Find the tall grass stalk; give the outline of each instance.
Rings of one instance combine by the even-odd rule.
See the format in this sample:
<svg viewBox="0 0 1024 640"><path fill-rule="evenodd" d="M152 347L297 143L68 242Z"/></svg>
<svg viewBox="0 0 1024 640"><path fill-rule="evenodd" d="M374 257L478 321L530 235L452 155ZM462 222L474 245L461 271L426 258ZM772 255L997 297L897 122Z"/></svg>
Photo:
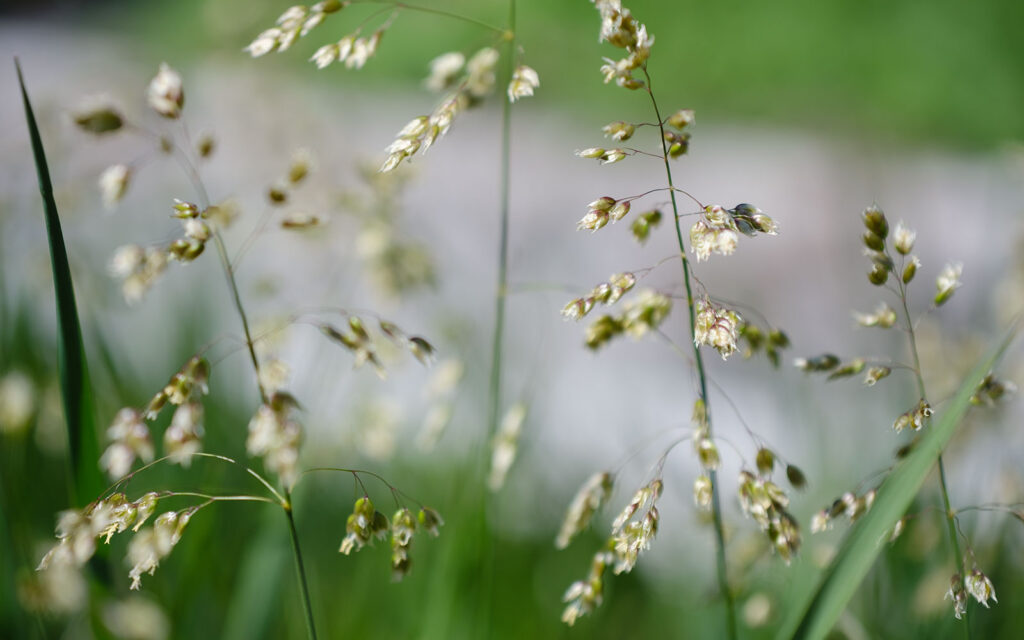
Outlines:
<svg viewBox="0 0 1024 640"><path fill-rule="evenodd" d="M497 275L494 297L495 311L491 349L491 367L489 379L487 429L480 446L478 481L480 487L485 487L490 450L489 445L498 431L501 409L501 386L504 363L504 351L503 347L508 287L508 252L510 219L511 139L512 100L502 99L499 183L499 226ZM493 535L489 532L488 515L489 510L486 489L482 488L479 510L482 559L483 563L481 615L481 631L488 632L491 620L495 566ZM510 81L515 67L516 39L516 0L509 0L508 7L507 28L504 35L507 45L503 71L504 85Z"/></svg>
<svg viewBox="0 0 1024 640"><path fill-rule="evenodd" d="M964 558L961 551L955 521L956 515L951 506L943 458L940 452L937 458L940 485L949 538L953 554L953 562L960 577L960 585L964 588L965 573ZM921 399L927 402L927 393L922 373L914 326L909 311L907 296L907 287L900 279L896 279L901 303L907 328L908 340L914 366L913 370ZM972 637L970 626L970 619L966 610L963 612L964 622L963 626L965 637L969 639Z"/></svg>
<svg viewBox="0 0 1024 640"><path fill-rule="evenodd" d="M498 268L495 296L495 315L492 339L492 356L488 404L489 408L488 429L488 436L493 436L498 427L501 393L501 379L503 359L503 341L508 283L508 246L510 202L511 100L502 100L500 182ZM510 79L514 68L516 40L515 32L516 0L509 0L508 28L506 35L508 50L505 62L504 76Z"/></svg>
<svg viewBox="0 0 1024 640"><path fill-rule="evenodd" d="M662 154L673 213L673 217L687 298L690 337L700 386L700 397L704 404L707 414L708 436L712 435L710 405L707 392L707 377L700 348L694 340L696 325L695 306L688 260L686 254L670 163L663 119L652 89L651 78L645 66L643 70L646 81L645 89L649 95L658 125L661 142ZM719 489L716 470L709 470L709 477L711 482L713 523L715 536L716 554L716 567L718 586L726 606L726 623L729 638L733 639L737 638L734 601L728 584L726 548L724 537Z"/></svg>

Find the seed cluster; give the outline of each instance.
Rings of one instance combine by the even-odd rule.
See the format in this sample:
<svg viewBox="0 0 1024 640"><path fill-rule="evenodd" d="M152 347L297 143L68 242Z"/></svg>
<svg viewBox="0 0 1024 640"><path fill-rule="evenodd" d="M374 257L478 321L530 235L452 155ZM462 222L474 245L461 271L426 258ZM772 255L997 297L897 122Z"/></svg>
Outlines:
<svg viewBox="0 0 1024 640"><path fill-rule="evenodd" d="M374 539L382 540L390 537L392 577L394 581L400 581L408 574L411 568L410 549L417 525L431 535L437 537L443 521L437 512L427 507L421 507L416 516L407 507L400 507L394 514L390 521L384 513L376 509L369 497L365 495L356 500L352 513L347 517L346 534L341 543L339 552L347 555L373 543Z"/></svg>

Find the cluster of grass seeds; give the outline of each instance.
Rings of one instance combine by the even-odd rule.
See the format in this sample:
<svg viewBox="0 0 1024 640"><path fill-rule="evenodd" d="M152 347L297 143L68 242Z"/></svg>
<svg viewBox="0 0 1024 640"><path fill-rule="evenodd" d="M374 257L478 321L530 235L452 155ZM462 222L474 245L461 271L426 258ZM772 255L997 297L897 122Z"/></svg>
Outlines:
<svg viewBox="0 0 1024 640"><path fill-rule="evenodd" d="M679 252L641 270L617 273L587 293L567 303L562 312L567 319L582 320L600 305L613 308L622 299L621 311L601 314L586 330L585 346L596 351L623 333L637 339L653 334L671 342L663 330L674 302L671 292L645 288L631 294L637 283L660 265L671 262L680 263L692 355L672 343L696 374L698 388L692 411L692 430L669 444L655 462L650 475L613 523L609 540L595 555L587 577L572 584L565 594L564 621L570 625L602 603L608 568L617 574L632 570L640 553L649 548L658 530L659 515L656 502L663 492L663 472L669 455L680 442L692 441L697 467L692 490L696 507L711 514L715 540L719 589L726 611L723 634L737 637L733 588L727 583L727 550L718 478L723 465L717 436L712 427L709 391L711 380L705 368L702 346L714 349L724 360L741 349L747 358L762 350L776 367L780 351L790 345L785 333L773 326L758 326L704 287L694 271L697 263L710 260L712 254L728 256L736 252L741 236L777 235L779 225L755 206L744 203L731 207L705 204L673 183L672 160L687 153L696 116L691 109L678 109L665 116L655 96L649 65L655 36L617 0L595 0L601 18L599 38L623 52L619 59L607 58L600 69L605 82L648 95L653 120L648 122L613 121L601 129L616 147L586 147L575 154L582 158L597 159L602 166L625 161L645 162L652 158L663 164L662 186L647 185L639 195L602 195L590 202L577 228L595 233L630 216L638 202L646 201L642 213L634 213L630 229L635 239L643 244L666 217L671 220L668 231L676 236ZM789 496L773 479L773 472L783 468L791 486L802 489L806 482L803 473L747 427L756 462L752 465L740 459L738 499L743 511L765 535L771 549L786 563L800 550L800 526L788 510ZM571 505L556 543L561 548L586 527L611 494L616 475L607 470L587 480ZM653 134L654 148L624 145L647 132ZM689 230L689 251L684 241L683 218L696 218ZM680 195L697 206L695 211L683 210L676 198ZM654 195L669 197L667 202L647 204Z"/></svg>

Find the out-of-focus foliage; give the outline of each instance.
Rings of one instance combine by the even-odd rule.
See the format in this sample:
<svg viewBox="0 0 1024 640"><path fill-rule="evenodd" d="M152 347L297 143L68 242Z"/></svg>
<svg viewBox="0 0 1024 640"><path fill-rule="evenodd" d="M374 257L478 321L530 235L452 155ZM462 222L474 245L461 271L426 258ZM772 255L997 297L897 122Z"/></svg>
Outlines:
<svg viewBox="0 0 1024 640"><path fill-rule="evenodd" d="M987 148L1024 138L1024 42L1016 32L1024 20L1024 5L1013 0L910 2L825 3L806 0L772 4L749 0L721 3L681 0L666 11L662 0L639 0L629 4L635 14L661 17L654 30L663 70L652 66L654 76L674 78L658 87L662 101L683 103L716 120L741 119L775 125L804 127L856 137L869 136ZM73 4L69 12L62 3L26 3L22 13L60 22L71 21L120 34L131 33L144 45L139 54L158 62L170 52L199 58L234 54L289 4L271 0L183 0L171 3L142 3L111 0ZM536 65L541 77L560 79L544 85L544 94L576 110L629 102L628 96L609 96L601 90L596 69L581 72L576 62L591 53L594 46L589 1L554 2L527 0L519 3L520 41L527 52L545 55ZM474 28L423 15L410 15L398 20L390 30L388 42L371 64L376 69L374 83L418 82L424 74L422 48L433 42L438 55L454 42L475 43L479 34ZM429 4L501 25L506 9L502 3L453 0ZM319 81L366 87L367 78L336 73ZM381 8L373 4L345 8L353 15L367 15ZM313 65L302 71L292 59L280 62L287 72L313 74ZM313 52L312 42L295 47L308 58Z"/></svg>

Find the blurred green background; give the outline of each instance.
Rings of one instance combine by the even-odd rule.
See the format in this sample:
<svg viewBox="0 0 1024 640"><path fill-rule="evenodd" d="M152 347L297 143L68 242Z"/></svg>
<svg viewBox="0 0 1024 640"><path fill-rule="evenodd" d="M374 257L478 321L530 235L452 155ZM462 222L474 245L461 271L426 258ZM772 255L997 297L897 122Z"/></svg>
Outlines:
<svg viewBox="0 0 1024 640"><path fill-rule="evenodd" d="M639 0L628 5L636 16L649 21L659 49L651 72L672 78L658 87L665 99L687 104L711 120L756 122L775 126L809 128L826 134L989 149L1024 137L1024 82L1024 45L1017 31L1024 20L1024 6L1014 0L865 2L820 2L801 0L773 4L741 0L721 2ZM137 41L139 59L201 60L212 55L237 52L280 13L285 3L268 0L180 0L174 3L14 1L10 15L43 16L52 24L66 24ZM573 111L630 99L624 92L607 91L596 81L598 71L578 62L594 58L596 36L592 4L583 0L548 2L526 0L519 3L520 37L526 60L539 71L548 100ZM439 17L410 13L397 20L366 77L334 72L331 82L363 88L371 83L406 84L422 79L427 57L481 37L478 29ZM502 2L452 0L435 5L500 26L508 12ZM316 75L312 66L295 63L316 49L314 42L300 42L288 60L274 60L292 74ZM347 7L350 26L379 6Z"/></svg>
<svg viewBox="0 0 1024 640"><path fill-rule="evenodd" d="M626 3L657 38L651 68L662 103L695 108L702 123L806 134L876 149L953 150L984 162L1024 140L1024 3L1010 1L954 2L637 2ZM413 573L399 585L390 584L386 544L346 557L336 553L354 494L348 477L310 477L298 489L296 511L311 577L315 612L322 638L719 638L722 605L698 556L652 578L641 571L610 580L605 605L571 629L559 623L563 589L584 574L605 522L560 553L551 545L560 512L583 477L563 477L557 486L523 468L482 514L479 444L470 438L437 457L403 451L384 463L354 452L343 460L347 466L370 467L446 516L441 538L415 540ZM0 638L105 637L104 610L128 594L122 535L90 565L91 606L68 617L25 611L23 589L51 537L55 514L68 506L55 369L53 316L46 289L27 291L24 282L46 283L28 269L6 268L0 279L0 376L16 370L30 377L35 395L30 422L17 432L0 434ZM142 598L160 604L172 638L303 638L304 631L283 515L272 507L228 503L202 511L156 574L143 580ZM0 27L10 32L26 29L57 39L69 33L114 40L135 54L130 62L148 69L167 58L186 70L245 56L240 50L287 6L275 0L180 0L166 3L108 2L7 2L0 6ZM226 316L218 289L172 307L174 331L138 333L133 344L109 326L110 315L126 323L120 300L96 295L102 275L91 273L77 284L101 425L124 404L142 402L211 335L210 318ZM884 554L836 631L838 638L953 637L958 632L941 594L947 582L945 541L935 523L923 518ZM520 2L519 21L524 60L540 72L545 113L591 125L636 102L637 95L600 85L596 14L588 1ZM486 45L474 27L415 13L402 14L385 37L378 54L361 73L318 72L305 60L328 33L340 36L375 8L356 6L293 52L261 61L269 77L310 85L310 103L322 88L365 96L419 87L428 60L444 51ZM732 581L737 591L743 638L770 638L795 597L815 583L827 545L808 545L804 557L789 568L737 533ZM975 638L1016 638L1023 623L1020 522L1007 517L982 528L976 552L1003 602L989 611L971 608ZM245 459L243 434L256 399L240 360L215 371L206 405L208 427L204 450ZM396 306L417 319L419 308L443 345L484 372L488 315L458 314L427 302L437 291L427 290L402 298ZM171 485L213 491L253 491L250 480L229 467L197 460L191 470L155 470L131 484L133 493ZM0 230L40 225L31 241L39 242L42 222L31 181L5 185ZM486 411L483 380L470 376L454 419L468 435L477 433ZM507 9L501 3L454 0L436 5L500 25ZM823 476L797 510L802 520L845 487ZM832 410L813 385L796 385L787 398L804 406L803 418ZM57 114L43 107L51 129L51 162L60 167L67 140L55 134ZM62 214L86 218L91 201L66 194ZM84 264L102 265L102 248L70 246ZM20 116L5 120L4 139L22 138ZM338 250L348 266L355 264L351 243ZM407 380L399 390L416 399L416 382ZM936 497L925 491L919 509L928 511ZM325 422L339 430L354 421L329 418ZM701 524L704 539L693 547L702 553L711 530ZM611 508L627 499L631 488L622 487ZM4 162L29 166L28 157L7 157ZM387 492L377 485L375 499L387 505ZM104 68L87 85L104 86ZM676 506L683 512L690 502L686 490ZM749 522L736 519L736 530L751 529ZM456 233L450 243L474 242ZM210 268L211 289L221 283Z"/></svg>

